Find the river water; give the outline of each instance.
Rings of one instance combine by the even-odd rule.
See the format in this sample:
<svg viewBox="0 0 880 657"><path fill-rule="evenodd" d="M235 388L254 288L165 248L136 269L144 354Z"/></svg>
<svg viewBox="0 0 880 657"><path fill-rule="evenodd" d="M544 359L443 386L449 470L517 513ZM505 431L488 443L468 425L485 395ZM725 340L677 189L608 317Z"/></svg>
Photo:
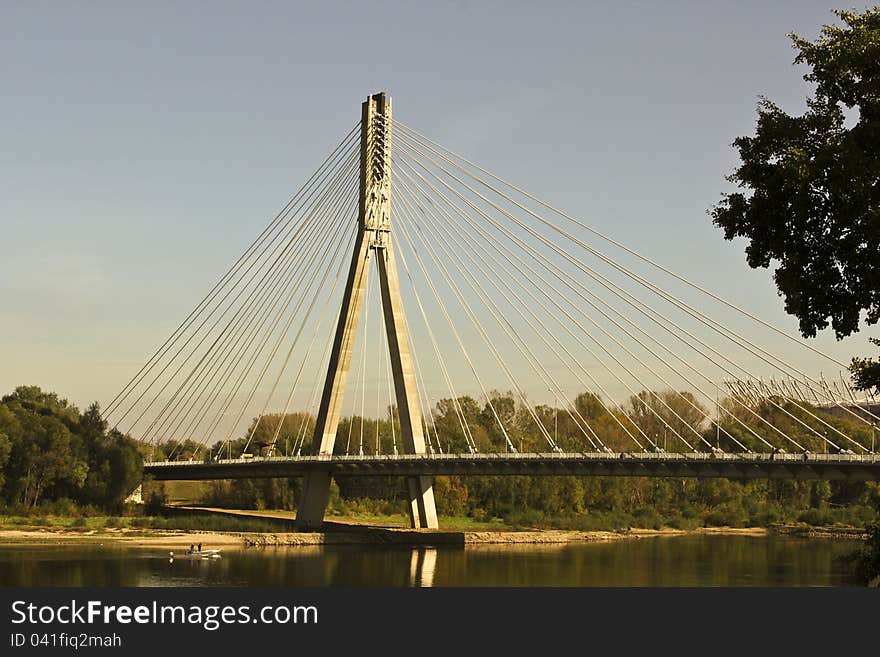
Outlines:
<svg viewBox="0 0 880 657"><path fill-rule="evenodd" d="M388 586L392 587L435 586L843 586L853 584L842 558L860 547L857 541L768 537L695 535L554 546L484 546L463 548L311 547L223 549L221 557L210 559L169 558L168 552L157 548L132 548L115 545L32 546L0 545L0 586Z"/></svg>

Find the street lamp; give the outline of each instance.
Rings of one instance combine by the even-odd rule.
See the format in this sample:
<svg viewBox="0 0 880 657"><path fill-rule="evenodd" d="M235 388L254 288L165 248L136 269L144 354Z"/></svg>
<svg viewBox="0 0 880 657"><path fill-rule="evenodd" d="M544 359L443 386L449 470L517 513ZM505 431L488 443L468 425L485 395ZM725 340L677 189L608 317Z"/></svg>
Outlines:
<svg viewBox="0 0 880 657"><path fill-rule="evenodd" d="M552 388L548 388L548 391L552 393L554 397L554 443L558 445L558 398L556 392Z"/></svg>

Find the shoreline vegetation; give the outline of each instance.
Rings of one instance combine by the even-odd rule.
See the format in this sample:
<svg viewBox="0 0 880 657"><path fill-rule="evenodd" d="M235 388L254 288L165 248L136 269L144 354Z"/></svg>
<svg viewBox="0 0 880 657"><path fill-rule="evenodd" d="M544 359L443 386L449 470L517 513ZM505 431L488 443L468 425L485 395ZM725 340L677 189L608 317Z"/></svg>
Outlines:
<svg viewBox="0 0 880 657"><path fill-rule="evenodd" d="M121 518L105 517L81 518L0 516L0 545L81 545L108 544L121 547L162 547L172 550L184 550L192 543L202 543L213 547L240 548L266 546L381 545L455 547L487 545L560 545L621 540L702 535L779 536L863 540L867 534L863 528L836 526L812 526L802 523L755 527L631 528L584 531L565 529L514 527L499 523L475 523L469 518L441 518L441 530L413 530L403 526L404 516L364 516L330 517L324 532L295 532L292 526L292 513L280 511L255 512L201 507L188 507L175 510L196 515Z"/></svg>

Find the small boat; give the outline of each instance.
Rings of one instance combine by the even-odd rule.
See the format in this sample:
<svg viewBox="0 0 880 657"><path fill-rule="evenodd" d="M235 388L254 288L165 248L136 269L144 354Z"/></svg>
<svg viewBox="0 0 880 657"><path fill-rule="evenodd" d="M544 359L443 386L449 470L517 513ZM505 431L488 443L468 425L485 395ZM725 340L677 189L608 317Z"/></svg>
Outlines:
<svg viewBox="0 0 880 657"><path fill-rule="evenodd" d="M201 558L219 557L221 549L210 549L212 550L190 551L188 550L177 555L178 557ZM172 561L175 557L175 554L172 550L169 554Z"/></svg>

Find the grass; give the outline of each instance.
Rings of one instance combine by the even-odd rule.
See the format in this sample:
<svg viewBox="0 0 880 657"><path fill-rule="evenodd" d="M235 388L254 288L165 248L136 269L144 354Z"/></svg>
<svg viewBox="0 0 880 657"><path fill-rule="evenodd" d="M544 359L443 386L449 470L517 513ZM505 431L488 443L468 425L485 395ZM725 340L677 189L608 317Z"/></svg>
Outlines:
<svg viewBox="0 0 880 657"><path fill-rule="evenodd" d="M515 531L515 527L506 523L500 517L487 521L479 521L467 516L439 516L440 529L452 531ZM326 519L333 522L348 524L396 527L409 527L409 518L403 514L383 515L362 513L358 514L328 515Z"/></svg>
<svg viewBox="0 0 880 657"><path fill-rule="evenodd" d="M341 524L409 528L409 517L403 514L382 514L365 512L331 513L326 514L326 521ZM439 516L439 522L442 529L452 531L514 531L518 528L497 517L487 521L482 521L466 516ZM232 516L282 520L293 523L296 515L296 511L280 510L254 510L216 509L217 514L230 514L226 517Z"/></svg>
<svg viewBox="0 0 880 657"><path fill-rule="evenodd" d="M210 482L200 481L169 481L163 483L165 492L170 503L192 503L192 500L203 499L208 493L210 486Z"/></svg>
<svg viewBox="0 0 880 657"><path fill-rule="evenodd" d="M47 530L57 532L94 532L98 534L110 534L122 529L135 530L190 530L205 531L274 533L294 531L293 522L296 512L286 511L234 511L216 513L208 511L190 513L179 509L170 516L128 517L99 516L89 517L34 516L0 516L0 530ZM410 520L403 515L350 514L346 515L328 515L327 520L333 523L407 528ZM446 531L511 531L517 529L497 519L487 522L481 522L468 517L440 516L440 525Z"/></svg>
<svg viewBox="0 0 880 657"><path fill-rule="evenodd" d="M0 516L0 530L47 530L57 532L94 532L98 534L110 534L122 529L137 530L194 530L201 531L274 533L293 530L291 524L267 518L247 517L232 518L228 516L208 514L181 514L167 517L155 516L122 518L109 516L83 517L60 517L54 516L36 517Z"/></svg>
<svg viewBox="0 0 880 657"><path fill-rule="evenodd" d="M613 531L631 528L659 529L668 527L687 530L705 526L730 526L734 527L784 525L799 525L819 527L864 527L874 516L863 508L811 510L790 518L772 517L754 519L743 513L718 507L709 514L686 513L663 517L647 506L632 513L604 512L552 515L534 511L519 512L504 518L457 516L440 516L440 529L453 532L512 531L547 529L587 531ZM141 517L36 515L32 516L0 515L0 530L46 530L56 532L92 532L98 535L110 535L122 530L184 530L230 532L280 533L294 531L295 511L269 510L252 511L228 509L205 510L170 507L165 515ZM329 513L326 520L339 524L407 528L410 520L403 514L347 510L343 513Z"/></svg>

